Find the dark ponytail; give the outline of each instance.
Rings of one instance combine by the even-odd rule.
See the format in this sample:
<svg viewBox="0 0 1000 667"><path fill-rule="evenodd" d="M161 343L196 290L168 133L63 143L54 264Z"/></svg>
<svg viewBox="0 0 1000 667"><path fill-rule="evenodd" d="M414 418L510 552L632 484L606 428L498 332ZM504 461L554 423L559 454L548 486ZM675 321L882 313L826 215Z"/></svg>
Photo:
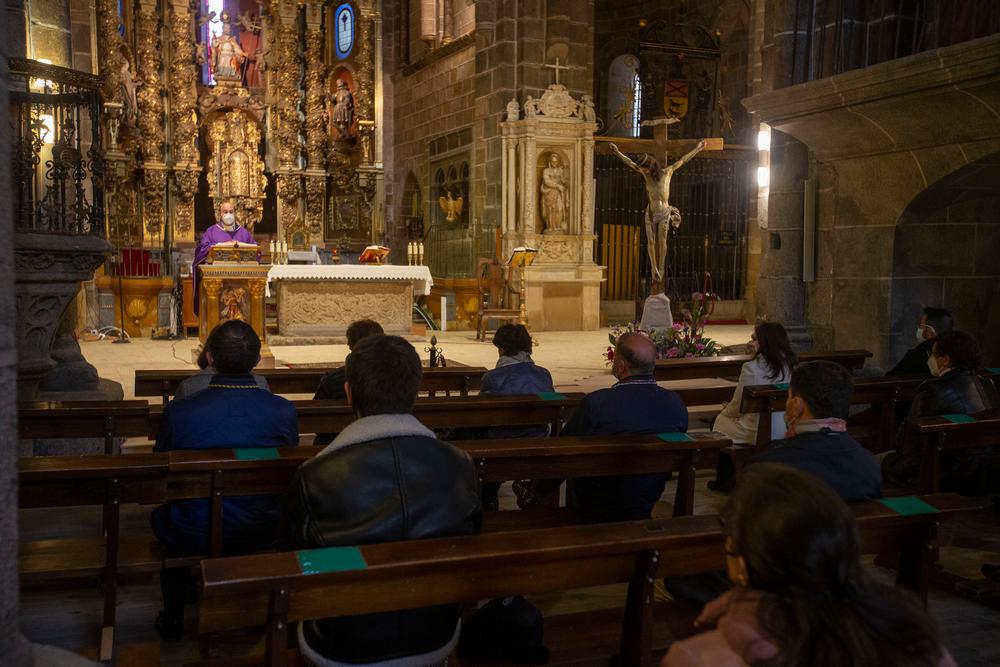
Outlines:
<svg viewBox="0 0 1000 667"><path fill-rule="evenodd" d="M758 620L763 634L782 648L777 658L758 664L762 667L841 667L911 667L937 664L942 654L935 627L916 599L911 595L872 580L861 567L858 537L854 518L848 507L827 485L802 472L779 464L756 464L745 468L722 514L726 536L732 541L732 551L745 561L751 588L765 592L758 609Z"/></svg>

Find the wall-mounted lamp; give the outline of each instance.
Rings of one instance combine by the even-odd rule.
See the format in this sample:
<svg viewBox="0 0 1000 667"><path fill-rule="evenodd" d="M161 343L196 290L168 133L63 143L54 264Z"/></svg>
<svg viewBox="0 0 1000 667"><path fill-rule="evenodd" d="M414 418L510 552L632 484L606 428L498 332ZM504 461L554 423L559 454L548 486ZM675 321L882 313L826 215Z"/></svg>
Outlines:
<svg viewBox="0 0 1000 667"><path fill-rule="evenodd" d="M760 188L769 188L769 177L770 179L769 167L765 166L759 166L757 170L757 183Z"/></svg>

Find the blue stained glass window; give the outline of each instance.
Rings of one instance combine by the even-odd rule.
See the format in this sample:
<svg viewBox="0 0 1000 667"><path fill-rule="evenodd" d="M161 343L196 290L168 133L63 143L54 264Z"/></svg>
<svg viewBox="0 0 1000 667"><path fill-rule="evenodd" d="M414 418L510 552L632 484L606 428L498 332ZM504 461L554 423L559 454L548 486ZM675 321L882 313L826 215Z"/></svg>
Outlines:
<svg viewBox="0 0 1000 667"><path fill-rule="evenodd" d="M335 31L335 39L336 55L338 59L342 59L347 58L350 54L354 45L355 29L355 22L354 9L350 4L344 3L338 7L335 13L336 30Z"/></svg>

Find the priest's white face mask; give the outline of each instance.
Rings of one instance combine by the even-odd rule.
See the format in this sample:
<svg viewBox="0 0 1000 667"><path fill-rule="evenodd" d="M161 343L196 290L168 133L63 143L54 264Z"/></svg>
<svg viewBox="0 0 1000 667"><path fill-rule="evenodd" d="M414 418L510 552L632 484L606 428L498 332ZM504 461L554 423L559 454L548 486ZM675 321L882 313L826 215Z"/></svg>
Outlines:
<svg viewBox="0 0 1000 667"><path fill-rule="evenodd" d="M222 216L222 221L226 227L230 227L235 226L236 221L235 214L231 212L225 212Z"/></svg>

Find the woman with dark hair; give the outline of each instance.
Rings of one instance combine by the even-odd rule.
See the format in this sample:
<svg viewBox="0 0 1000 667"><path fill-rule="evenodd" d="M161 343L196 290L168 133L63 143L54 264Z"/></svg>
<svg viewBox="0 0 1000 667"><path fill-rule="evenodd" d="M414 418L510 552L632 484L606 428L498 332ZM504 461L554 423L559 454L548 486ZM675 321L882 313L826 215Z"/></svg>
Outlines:
<svg viewBox="0 0 1000 667"><path fill-rule="evenodd" d="M977 376L982 364L979 346L971 336L963 332L945 332L936 337L927 360L927 367L933 377L921 383L916 392L908 414L911 419L943 415L962 414L969 415L1000 407L1000 401L993 383ZM1000 490L1000 454L995 450L944 451L941 457L941 489L971 495L982 495ZM905 441L905 424L900 430L897 437L899 451L889 453L882 461L883 480L894 485L908 486L915 485L919 472L919 448L911 449Z"/></svg>
<svg viewBox="0 0 1000 667"><path fill-rule="evenodd" d="M739 380L732 400L728 402L713 424L713 430L725 434L735 443L745 444L755 442L757 434L758 413L740 413L740 405L744 388L748 386L783 383L787 383L796 360L786 330L779 322L760 322L754 329L751 344L755 349L752 359L743 364ZM726 492L732 487L732 478L735 470L729 457L720 457L716 479L708 483L710 489ZM772 439L781 439L785 436L784 412L772 412L771 427Z"/></svg>
<svg viewBox="0 0 1000 667"><path fill-rule="evenodd" d="M808 666L813 667L955 667L955 662L939 642L935 627L917 600L908 594L875 581L862 569L857 531L851 511L832 489L810 475L784 465L760 463L746 468L722 513L728 576L736 587L707 605L695 623L708 631L673 645L660 667Z"/></svg>

